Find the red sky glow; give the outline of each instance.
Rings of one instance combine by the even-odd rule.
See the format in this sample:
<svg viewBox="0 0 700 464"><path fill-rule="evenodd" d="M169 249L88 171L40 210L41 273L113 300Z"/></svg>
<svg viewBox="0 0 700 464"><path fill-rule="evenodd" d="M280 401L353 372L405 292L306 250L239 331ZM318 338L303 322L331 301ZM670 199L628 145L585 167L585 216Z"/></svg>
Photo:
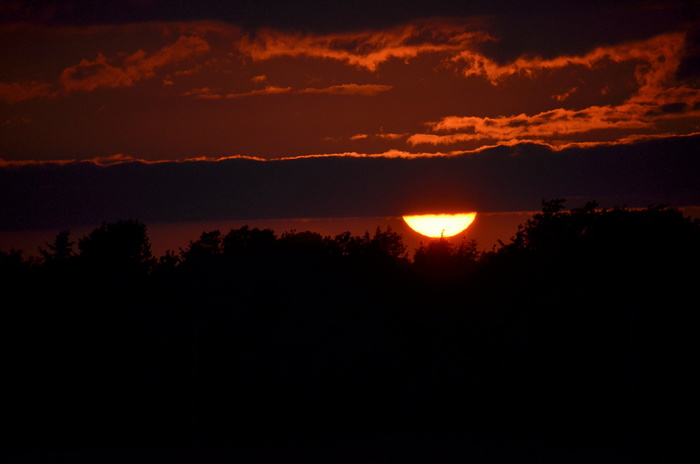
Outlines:
<svg viewBox="0 0 700 464"><path fill-rule="evenodd" d="M697 57L695 25L691 20L677 20L636 40L579 40L572 51L546 55L524 50L507 61L499 58L499 45L507 46L498 15L413 18L396 24L331 31L267 27L251 28L220 19L138 21L138 16L121 23L68 24L57 20L40 22L9 16L0 27L2 43L0 80L0 156L6 161L95 158L122 154L148 160L244 155L271 158L329 153L383 153L396 150L412 153L468 151L491 145L534 141L556 147L579 143L626 143L644 137L693 134L700 131L700 105L697 75L688 74L686 64ZM632 20L645 9L641 5L625 12ZM661 12L672 16L678 5L670 1ZM602 8L599 15L621 14L618 10ZM631 28L635 25L620 23L619 28Z"/></svg>
<svg viewBox="0 0 700 464"><path fill-rule="evenodd" d="M483 208L536 210L544 196L601 197L650 201L655 191L638 192L633 189L657 187L658 198L697 203L688 180L678 181L671 172L693 177L698 164L693 155L680 154L676 165L665 159L666 148L637 166L626 148L652 142L692 148L700 138L700 6L697 1L539 2L410 2L322 2L316 1L198 2L149 0L145 2L74 2L16 0L0 6L0 175L10 176L2 210L19 212L28 192L42 192L16 180L44 163L67 168L81 161L108 169L124 164L186 164L194 174L198 162L259 163L279 178L262 176L257 186L273 189L285 184L286 169L304 178L299 164L308 160L308 182L316 178L321 198L326 180L340 176L328 185L403 186L398 166L405 160L436 160L434 164L408 170L433 173L410 181L434 190L457 183L441 182L437 160L464 157L464 177L488 189L495 185L518 185L521 173L533 184L508 193L512 201ZM348 158L365 163L351 182L323 160ZM595 176L593 165L603 172L632 173L635 177L610 185ZM394 162L382 178L370 167L376 158ZM540 151L548 155L515 158L503 155ZM62 170L49 169L53 176L65 176ZM397 208L375 214L401 214ZM173 181L162 188L183 188ZM332 208L319 207L326 216Z"/></svg>

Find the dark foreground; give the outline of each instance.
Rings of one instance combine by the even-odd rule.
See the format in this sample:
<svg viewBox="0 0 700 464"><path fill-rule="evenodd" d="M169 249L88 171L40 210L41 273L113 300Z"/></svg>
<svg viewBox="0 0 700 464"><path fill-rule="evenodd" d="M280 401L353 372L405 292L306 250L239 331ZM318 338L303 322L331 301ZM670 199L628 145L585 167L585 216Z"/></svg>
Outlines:
<svg viewBox="0 0 700 464"><path fill-rule="evenodd" d="M564 212L559 202L549 202L508 244L490 253L478 253L473 243L430 242L408 261L400 238L388 230L353 238L348 234L332 238L297 231L283 234L244 228L225 234L205 233L182 252L152 259L143 225L133 220L105 225L79 241L77 254L71 253L69 235L59 236L45 251L42 262L27 262L16 252L1 253L5 401L4 422L10 426L2 441L2 462L416 462L597 462L691 462L693 435L684 424L698 395L692 382L697 350L695 318L700 270L700 225L669 208L595 210L592 205Z"/></svg>

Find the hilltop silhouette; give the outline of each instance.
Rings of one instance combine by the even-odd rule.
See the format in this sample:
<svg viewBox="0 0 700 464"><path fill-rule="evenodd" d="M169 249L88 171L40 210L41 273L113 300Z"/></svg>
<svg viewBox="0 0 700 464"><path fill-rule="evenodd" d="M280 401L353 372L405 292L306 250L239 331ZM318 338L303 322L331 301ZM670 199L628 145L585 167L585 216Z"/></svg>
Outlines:
<svg viewBox="0 0 700 464"><path fill-rule="evenodd" d="M667 206L601 209L593 202L567 211L564 200L543 201L542 210L519 227L510 241L483 253L474 241L452 242L440 238L421 244L410 260L401 236L390 229L328 237L309 231L285 231L251 228L204 231L183 249L153 257L145 225L136 219L105 223L80 239L63 230L41 250L40 258L24 259L21 250L0 251L4 328L3 346L8 404L4 416L11 429L2 439L7 459L31 456L44 463L75 450L111 450L114 456L126 450L172 450L174 462L213 449L222 456L279 452L293 461L294 453L351 462L384 455L400 461L447 461L456 456L519 462L546 462L588 455L618 463L638 459L679 462L690 457L692 439L681 418L696 396L691 380L697 346L692 298L700 281L700 223Z"/></svg>

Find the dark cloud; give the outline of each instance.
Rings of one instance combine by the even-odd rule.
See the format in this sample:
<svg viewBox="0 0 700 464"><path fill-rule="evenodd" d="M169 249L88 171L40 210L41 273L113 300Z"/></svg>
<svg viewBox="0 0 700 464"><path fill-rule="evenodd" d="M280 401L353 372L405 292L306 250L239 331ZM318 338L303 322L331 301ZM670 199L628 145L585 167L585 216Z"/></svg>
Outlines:
<svg viewBox="0 0 700 464"><path fill-rule="evenodd" d="M537 210L542 199L565 197L574 202L595 199L605 206L644 206L662 203L679 206L700 204L700 160L696 153L700 137L684 137L627 145L574 148L554 152L540 145L523 144L512 147L499 147L463 156L407 158L333 156L267 161L240 158L227 160L154 163L131 162L105 166L85 162L62 165L42 164L0 168L0 231L92 225L119 219L134 218L147 222L270 218L395 216L410 212L469 210L485 212Z"/></svg>
<svg viewBox="0 0 700 464"><path fill-rule="evenodd" d="M651 110L646 113L647 116L652 116L668 114L679 114L685 112L688 108L688 104L684 102L675 102L662 105L657 109Z"/></svg>
<svg viewBox="0 0 700 464"><path fill-rule="evenodd" d="M674 30L689 28L697 18L698 6L697 2L669 1L624 1L568 2L551 3L545 2L544 6L528 2L521 2L528 9L505 10L498 13L491 32L500 40L484 44L483 50L503 65L523 55L535 55L550 59L560 55L580 55L593 47L640 40Z"/></svg>

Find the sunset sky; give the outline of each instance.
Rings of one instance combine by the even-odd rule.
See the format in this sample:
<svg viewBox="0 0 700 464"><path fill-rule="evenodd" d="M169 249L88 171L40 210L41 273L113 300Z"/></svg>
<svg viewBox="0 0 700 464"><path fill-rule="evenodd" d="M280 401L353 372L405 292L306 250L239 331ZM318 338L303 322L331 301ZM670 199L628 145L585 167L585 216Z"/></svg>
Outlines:
<svg viewBox="0 0 700 464"><path fill-rule="evenodd" d="M490 185L510 185L513 178L527 177L528 185L549 185L541 191L531 187L524 202L490 204L491 209L538 208L542 195L603 196L629 201L637 193L633 188L611 194L612 172L630 174L629 187L645 180L659 185L659 201L700 202L700 193L694 184L699 164L700 78L699 1L3 1L0 5L0 187L5 228L40 223L41 203L47 198L65 205L95 192L84 188L76 167L168 161L200 170L196 180L206 186L210 172L221 172L215 165L229 161L224 172L250 180L249 165L238 170L231 162L243 158L257 165L260 192L252 194L289 197L279 190L280 182L327 182L328 192L319 187L308 195L312 198L343 196L334 190L341 183L356 192L364 187L381 196L384 181L394 185L391 194L405 190L420 199L413 186L421 181L420 172L430 172L426 188L439 189L441 168L458 184L452 165L458 162L465 173L476 173L485 190L468 192L473 196L493 196ZM191 179L183 184L153 170L125 184L136 185L134 192L158 191L144 199L153 203L148 207L157 211L163 204L152 199L169 196L163 189L198 188ZM580 175L581 165L600 170L573 183L597 179L600 189L565 188L570 175ZM288 217L300 214L333 215L333 206L307 211L303 198L289 204ZM395 168L395 176L413 172L405 179L393 176L395 165L381 164L414 159L438 160L441 164ZM337 165L322 164L319 158L353 159L352 173L345 177ZM629 148L644 143L650 153L637 165ZM667 140L685 152L659 153ZM540 152L534 165L514 154ZM223 205L232 216L246 216L229 202ZM362 207L340 209L339 214L364 214ZM653 200L655 190L646 184L643 201ZM211 198L221 198L226 180L213 182L221 188ZM663 155L683 156L669 165ZM594 164L587 163L586 152L596 153ZM183 169L157 162L161 169ZM398 202L387 211L400 214ZM17 211L32 210L19 220ZM684 176L679 183L672 178L677 172Z"/></svg>

